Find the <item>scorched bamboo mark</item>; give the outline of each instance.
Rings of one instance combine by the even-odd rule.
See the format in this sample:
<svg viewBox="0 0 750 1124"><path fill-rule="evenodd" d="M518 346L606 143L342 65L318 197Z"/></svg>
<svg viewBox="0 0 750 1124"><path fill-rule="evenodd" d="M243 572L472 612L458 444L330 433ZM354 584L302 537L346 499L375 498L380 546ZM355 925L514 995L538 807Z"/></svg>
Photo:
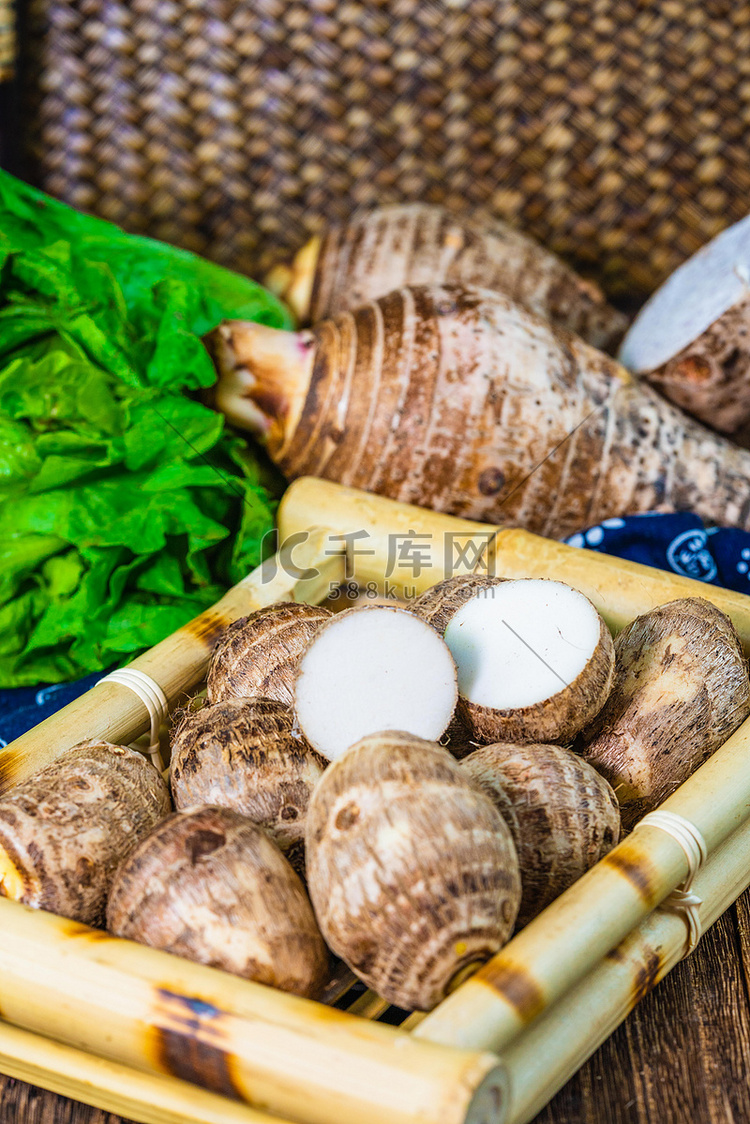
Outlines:
<svg viewBox="0 0 750 1124"><path fill-rule="evenodd" d="M504 961L501 954L480 969L475 979L487 985L503 997L516 1011L521 1020L526 1024L530 1023L544 1010L546 1002L544 993L530 973L523 967Z"/></svg>
<svg viewBox="0 0 750 1124"><path fill-rule="evenodd" d="M622 945L612 949L605 958L630 968L632 975L632 984L628 1004L628 1011L632 1010L656 985L661 979L664 966L662 958L655 949L647 947L634 958L628 957L622 950Z"/></svg>
<svg viewBox="0 0 750 1124"><path fill-rule="evenodd" d="M157 1002L150 1031L153 1037L154 1055L160 1069L176 1077L198 1084L236 1100L246 1100L234 1077L232 1071L232 1055L226 1047L227 1039L224 1024L229 1016L224 1011L201 999L185 996L166 989L157 989Z"/></svg>
<svg viewBox="0 0 750 1124"><path fill-rule="evenodd" d="M212 650L230 623L230 618L212 610L208 610L183 626L181 631L202 642L208 650Z"/></svg>
<svg viewBox="0 0 750 1124"><path fill-rule="evenodd" d="M649 949L644 958L643 963L639 965L636 971L630 1003L630 1009L634 1008L659 982L663 965L660 956L654 951Z"/></svg>
<svg viewBox="0 0 750 1124"><path fill-rule="evenodd" d="M658 902L658 896L653 882L651 869L639 852L634 853L626 844L621 844L616 850L605 856L602 862L613 868L631 884L638 894L650 908L654 908Z"/></svg>
<svg viewBox="0 0 750 1124"><path fill-rule="evenodd" d="M23 776L22 770L25 760L22 755L11 750L0 751L0 794L4 793L14 785L19 780L19 775Z"/></svg>

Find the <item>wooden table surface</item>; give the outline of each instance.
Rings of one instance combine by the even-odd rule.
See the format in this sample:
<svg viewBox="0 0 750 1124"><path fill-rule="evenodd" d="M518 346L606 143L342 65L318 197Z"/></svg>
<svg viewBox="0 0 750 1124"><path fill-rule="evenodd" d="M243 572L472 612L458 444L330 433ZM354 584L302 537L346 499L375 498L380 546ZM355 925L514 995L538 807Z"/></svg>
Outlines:
<svg viewBox="0 0 750 1124"><path fill-rule="evenodd" d="M535 1124L750 1124L750 894L745 894L703 938L695 954L679 965L632 1013L628 1019L540 1114ZM0 1078L0 1121L4 1124L124 1124L121 1117L84 1106L9 1078Z"/></svg>

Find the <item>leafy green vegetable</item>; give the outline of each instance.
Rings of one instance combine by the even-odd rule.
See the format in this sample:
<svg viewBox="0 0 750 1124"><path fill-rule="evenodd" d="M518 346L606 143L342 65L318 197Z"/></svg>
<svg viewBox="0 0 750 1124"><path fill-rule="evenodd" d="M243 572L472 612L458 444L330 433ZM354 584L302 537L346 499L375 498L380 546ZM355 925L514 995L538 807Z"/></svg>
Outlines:
<svg viewBox="0 0 750 1124"><path fill-rule="evenodd" d="M181 250L126 233L103 220L84 216L0 171L0 687L64 680L123 661L167 635L216 599L260 560L263 537L272 526L273 500L259 462L242 439L225 430L223 419L188 393L212 385L216 373L200 338L225 318L247 318L278 327L291 326L285 308L257 284Z"/></svg>

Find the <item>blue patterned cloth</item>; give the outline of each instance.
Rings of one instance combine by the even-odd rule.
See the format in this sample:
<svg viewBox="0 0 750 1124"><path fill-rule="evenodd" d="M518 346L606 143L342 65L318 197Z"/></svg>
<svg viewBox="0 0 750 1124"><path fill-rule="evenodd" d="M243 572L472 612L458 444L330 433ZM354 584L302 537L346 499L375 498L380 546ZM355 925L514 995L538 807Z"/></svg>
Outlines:
<svg viewBox="0 0 750 1124"><path fill-rule="evenodd" d="M750 594L750 533L732 528L706 528L700 517L687 513L671 515L650 514L608 519L584 532L573 535L567 540L570 545L584 547ZM0 746L6 744L92 687L105 671L72 683L0 691Z"/></svg>
<svg viewBox="0 0 750 1124"><path fill-rule="evenodd" d="M608 519L584 532L576 534L566 540L570 545L586 548L652 566L698 580L750 594L750 533L732 528L706 527L698 516L687 513L673 514L648 514Z"/></svg>

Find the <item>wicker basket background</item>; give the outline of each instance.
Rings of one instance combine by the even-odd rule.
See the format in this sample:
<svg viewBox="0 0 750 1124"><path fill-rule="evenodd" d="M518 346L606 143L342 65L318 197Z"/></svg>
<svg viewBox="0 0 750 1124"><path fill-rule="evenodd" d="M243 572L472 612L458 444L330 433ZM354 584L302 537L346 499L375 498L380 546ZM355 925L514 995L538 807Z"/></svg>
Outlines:
<svg viewBox="0 0 750 1124"><path fill-rule="evenodd" d="M23 62L23 119L29 177L60 198L137 230L190 248L255 275L280 248L295 247L326 217L344 217L355 204L424 199L462 208L480 204L523 228L599 281L622 303L639 300L709 237L747 212L750 184L750 4L735 0L352 0L29 0Z"/></svg>

